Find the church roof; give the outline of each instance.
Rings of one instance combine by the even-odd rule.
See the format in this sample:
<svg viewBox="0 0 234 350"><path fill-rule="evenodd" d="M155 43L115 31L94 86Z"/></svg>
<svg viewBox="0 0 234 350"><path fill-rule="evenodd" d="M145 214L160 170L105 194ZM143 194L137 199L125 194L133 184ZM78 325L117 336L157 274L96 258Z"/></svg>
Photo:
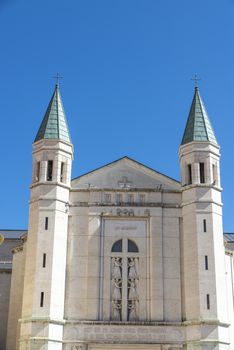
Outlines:
<svg viewBox="0 0 234 350"><path fill-rule="evenodd" d="M18 230L10 229L0 229L0 235L4 236L4 238L9 239L20 239L22 235L26 234L27 232L27 230L21 230L23 229Z"/></svg>
<svg viewBox="0 0 234 350"><path fill-rule="evenodd" d="M207 141L216 144L218 144L216 137L207 113L199 92L198 87L195 87L195 91L192 103L187 121L182 141L181 145L183 145L193 141Z"/></svg>
<svg viewBox="0 0 234 350"><path fill-rule="evenodd" d="M234 233L224 233L224 238L227 243L234 243Z"/></svg>
<svg viewBox="0 0 234 350"><path fill-rule="evenodd" d="M37 134L34 142L38 141L42 139L57 139L71 143L71 140L68 127L66 118L62 102L58 84L56 84L54 92L47 109Z"/></svg>

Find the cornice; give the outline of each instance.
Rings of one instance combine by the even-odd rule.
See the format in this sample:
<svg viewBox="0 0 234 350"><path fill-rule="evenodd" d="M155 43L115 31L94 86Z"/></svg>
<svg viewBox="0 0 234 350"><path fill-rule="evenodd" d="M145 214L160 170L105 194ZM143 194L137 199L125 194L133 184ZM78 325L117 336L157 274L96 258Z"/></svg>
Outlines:
<svg viewBox="0 0 234 350"><path fill-rule="evenodd" d="M145 204L139 203L110 203L92 202L74 202L70 204L70 208L75 207L105 207L112 208L110 207L117 208L142 208L140 207L147 208L156 208L160 207L161 208L170 208L179 209L181 208L181 204L174 203L160 203L162 202L154 203L143 203Z"/></svg>
<svg viewBox="0 0 234 350"><path fill-rule="evenodd" d="M57 186L62 187L69 190L71 189L70 184L69 186L61 182L55 181L36 181L38 182L33 182L30 186L29 188L31 189L35 188L39 186Z"/></svg>
<svg viewBox="0 0 234 350"><path fill-rule="evenodd" d="M212 200L195 200L187 202L182 202L181 205L182 208L188 205L195 204L214 204L222 208L223 206L223 204Z"/></svg>
<svg viewBox="0 0 234 350"><path fill-rule="evenodd" d="M71 188L70 192L115 192L119 193L136 192L149 193L147 192L166 193L179 193L179 195L182 191L183 190L166 189L160 188L162 189L156 188L100 188L91 187L87 188Z"/></svg>
<svg viewBox="0 0 234 350"><path fill-rule="evenodd" d="M219 192L222 192L224 188L216 186L212 184L203 184L199 183L197 184L183 185L181 191L183 192L191 189L202 188L206 188L215 190Z"/></svg>

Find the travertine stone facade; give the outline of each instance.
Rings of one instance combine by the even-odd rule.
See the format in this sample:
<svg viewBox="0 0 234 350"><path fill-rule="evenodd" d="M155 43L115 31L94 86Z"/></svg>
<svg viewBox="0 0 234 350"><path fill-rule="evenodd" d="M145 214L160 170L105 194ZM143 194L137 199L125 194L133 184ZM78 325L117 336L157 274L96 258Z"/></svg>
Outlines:
<svg viewBox="0 0 234 350"><path fill-rule="evenodd" d="M23 291L23 287L25 267L25 257L26 255L23 250L22 246L13 249L14 257L14 268L12 272L11 283L12 284L11 288L10 299L15 302L10 303L8 318L7 344L6 347L7 348L18 350L19 348L19 343L18 341L20 333L20 327L19 320L21 317L22 307ZM25 241L24 245L24 249L26 252L26 247L27 245Z"/></svg>
<svg viewBox="0 0 234 350"><path fill-rule="evenodd" d="M0 349L3 350L5 349L6 343L7 324L8 316L8 310L9 300L10 290L11 276L10 272L6 271L0 271L0 301L1 299L0 306L1 311L0 324L1 329L0 344Z"/></svg>
<svg viewBox="0 0 234 350"><path fill-rule="evenodd" d="M11 284L12 260L12 249L17 246L22 244L22 240L20 238L21 235L23 235L24 231L4 230L0 230L0 235L5 238L3 242L0 246L0 350L6 350L7 327L9 310L10 290Z"/></svg>
<svg viewBox="0 0 234 350"><path fill-rule="evenodd" d="M233 350L233 338L233 252L229 246L225 253L223 238L221 188L219 169L219 148L210 125L209 134L205 140L205 128L200 140L192 139L190 123L183 139L179 152L182 182L177 181L127 157L118 160L77 178L71 180L71 169L73 154L57 85L52 100L53 112L48 109L33 147L33 172L31 190L29 229L27 238L21 248L14 250L14 257L8 330L7 350L131 350ZM197 110L194 106L200 98L196 89L190 119ZM51 129L56 121L57 112L56 139ZM203 127L208 123L206 114ZM202 109L198 117L202 119ZM199 126L195 136L199 136Z"/></svg>

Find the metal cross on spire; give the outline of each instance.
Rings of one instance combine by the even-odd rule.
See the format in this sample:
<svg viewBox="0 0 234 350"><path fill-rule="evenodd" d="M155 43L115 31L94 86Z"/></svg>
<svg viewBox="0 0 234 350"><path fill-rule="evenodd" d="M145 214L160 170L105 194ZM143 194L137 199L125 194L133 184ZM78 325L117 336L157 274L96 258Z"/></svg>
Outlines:
<svg viewBox="0 0 234 350"><path fill-rule="evenodd" d="M57 73L56 76L51 77L55 79L56 79L56 86L59 86L59 79L60 79L64 78L58 74L60 73Z"/></svg>
<svg viewBox="0 0 234 350"><path fill-rule="evenodd" d="M193 78L190 79L193 80L195 84L195 88L198 88L198 81L199 81L202 79L198 77L196 73Z"/></svg>

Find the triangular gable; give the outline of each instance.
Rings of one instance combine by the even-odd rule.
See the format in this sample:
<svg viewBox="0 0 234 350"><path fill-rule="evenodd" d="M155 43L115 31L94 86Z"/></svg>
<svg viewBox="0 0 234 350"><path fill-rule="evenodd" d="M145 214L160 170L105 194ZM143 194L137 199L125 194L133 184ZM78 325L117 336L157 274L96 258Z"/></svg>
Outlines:
<svg viewBox="0 0 234 350"><path fill-rule="evenodd" d="M90 188L117 189L126 188L159 189L176 190L180 190L180 183L177 181L146 166L128 157L124 157L115 161L72 180L72 189Z"/></svg>

